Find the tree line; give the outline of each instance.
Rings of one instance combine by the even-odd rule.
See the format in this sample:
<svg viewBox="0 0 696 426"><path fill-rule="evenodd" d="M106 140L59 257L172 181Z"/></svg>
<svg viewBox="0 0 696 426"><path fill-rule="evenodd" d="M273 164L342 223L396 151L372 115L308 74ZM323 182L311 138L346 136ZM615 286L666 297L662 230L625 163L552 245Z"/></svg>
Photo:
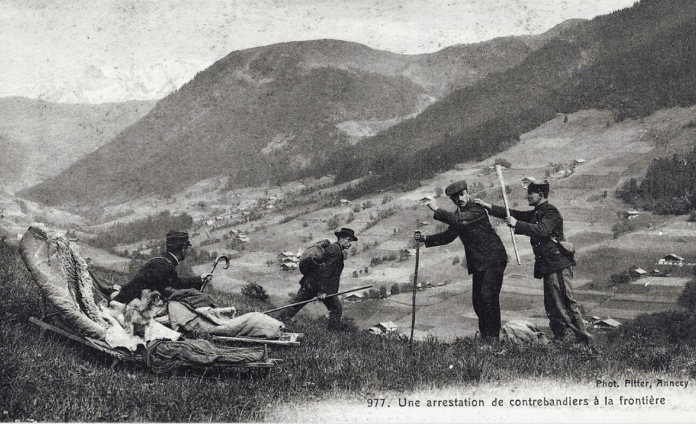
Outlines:
<svg viewBox="0 0 696 426"><path fill-rule="evenodd" d="M156 215L128 223L120 223L113 226L106 232L100 234L88 241L91 246L106 250L110 250L119 245L130 244L149 239L156 239L164 242L165 234L170 230L185 230L190 229L193 225L193 219L188 213L182 213L178 215L173 215L167 210Z"/></svg>
<svg viewBox="0 0 696 426"><path fill-rule="evenodd" d="M685 155L678 154L654 160L649 167L644 179L639 182L636 178L632 178L617 190L616 196L625 202L637 208L651 211L656 214L686 214L696 208L696 147L692 147L689 153Z"/></svg>

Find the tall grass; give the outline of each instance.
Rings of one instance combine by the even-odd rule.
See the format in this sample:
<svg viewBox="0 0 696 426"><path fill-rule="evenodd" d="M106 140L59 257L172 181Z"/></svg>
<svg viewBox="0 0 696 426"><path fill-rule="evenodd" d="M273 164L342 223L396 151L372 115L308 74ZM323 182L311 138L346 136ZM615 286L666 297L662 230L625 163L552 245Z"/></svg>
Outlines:
<svg viewBox="0 0 696 426"><path fill-rule="evenodd" d="M593 380L600 375L616 375L623 371L670 372L696 376L694 365L694 333L685 332L696 323L693 314L684 312L644 317L597 345L597 350L570 344L544 346L518 346L504 342L489 347L470 337L445 343L431 338L409 344L404 338L375 336L351 327L340 333L326 332L326 319L300 319L291 329L306 335L300 347L271 347L271 357L284 359L266 375L256 372L210 369L182 369L166 375L156 375L141 364L120 363L113 367L108 356L50 332L43 335L27 319L39 315L39 293L13 247L0 244L0 421L87 422L261 422L275 406L331 397L358 396L381 391L404 391L456 386L475 386L480 383L535 377L581 380ZM234 304L242 312L268 310L269 302L249 301L240 294L215 294L221 305ZM666 326L683 330L672 337L657 338Z"/></svg>

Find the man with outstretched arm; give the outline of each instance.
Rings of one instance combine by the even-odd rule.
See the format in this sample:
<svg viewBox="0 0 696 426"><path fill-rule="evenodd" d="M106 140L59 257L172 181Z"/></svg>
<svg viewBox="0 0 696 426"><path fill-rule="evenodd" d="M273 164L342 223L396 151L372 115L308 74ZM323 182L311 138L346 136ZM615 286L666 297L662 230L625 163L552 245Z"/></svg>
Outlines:
<svg viewBox="0 0 696 426"><path fill-rule="evenodd" d="M545 308L555 340L564 340L568 329L572 330L575 335L576 342L590 344L593 338L587 331L577 303L574 299L572 286L574 259L570 253L563 253L559 243L564 240L563 219L557 208L548 202L550 185L547 180L540 183L532 182L527 187L527 203L535 209L527 211L510 210L510 216L507 215L504 207L494 206L481 200L474 201L485 208L495 217L505 219L509 227L513 228L515 233L529 236L535 257L534 278L543 279Z"/></svg>
<svg viewBox="0 0 696 426"><path fill-rule="evenodd" d="M333 330L341 330L342 305L338 296L328 297L325 296L339 292L340 276L344 267L344 254L358 238L354 234L353 229L342 228L335 233L337 241L326 246L320 258L316 260L308 260L313 264L305 270L304 275L300 281L300 288L297 294L293 299L291 304L307 301L307 303L286 308L280 312L277 318L286 323L292 318L311 300L316 297L322 301L329 311L328 329Z"/></svg>
<svg viewBox="0 0 696 426"><path fill-rule="evenodd" d="M473 308L479 320L479 330L483 339L498 341L501 327L501 319L499 297L502 286L504 271L508 262L507 254L501 240L490 223L486 210L473 202L470 198L466 181L461 181L449 185L444 191L457 208L454 213L443 209L434 209L430 203L429 208L434 211L434 219L450 225L444 232L432 235L425 235L417 231L414 236L417 241L424 242L426 247L445 245L450 243L458 237L464 245L468 274L473 275L472 298Z"/></svg>

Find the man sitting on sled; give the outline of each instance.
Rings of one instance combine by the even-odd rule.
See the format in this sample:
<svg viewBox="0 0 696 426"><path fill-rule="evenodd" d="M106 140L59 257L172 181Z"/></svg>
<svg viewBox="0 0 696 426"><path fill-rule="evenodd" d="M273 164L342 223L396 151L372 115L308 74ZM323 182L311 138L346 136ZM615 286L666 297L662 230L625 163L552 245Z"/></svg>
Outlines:
<svg viewBox="0 0 696 426"><path fill-rule="evenodd" d="M179 277L176 268L180 262L186 258L187 249L192 246L189 239L188 233L179 231L168 231L166 238L166 251L162 256L153 258L143 265L133 279L122 287L116 295L112 296L112 300L126 304L137 298L140 298L143 290L157 291L166 298L170 297L174 289L189 289L200 290L206 281L211 278L213 274L206 274L199 277ZM199 292L190 292L194 295Z"/></svg>
<svg viewBox="0 0 696 426"><path fill-rule="evenodd" d="M155 257L142 266L136 275L114 295L112 294L111 308L124 309L124 305L130 307L147 306L145 300L151 298L155 292L166 300L166 311L168 315L156 319L167 324L176 331L198 331L216 335L229 336L242 336L266 338L277 338L280 334L284 324L263 313L250 313L237 317L235 308L217 308L211 296L200 291L206 282L213 277L210 273L197 277L179 277L175 267L186 258L186 251L191 245L188 233L179 231L169 231L166 238L166 252L160 257Z"/></svg>

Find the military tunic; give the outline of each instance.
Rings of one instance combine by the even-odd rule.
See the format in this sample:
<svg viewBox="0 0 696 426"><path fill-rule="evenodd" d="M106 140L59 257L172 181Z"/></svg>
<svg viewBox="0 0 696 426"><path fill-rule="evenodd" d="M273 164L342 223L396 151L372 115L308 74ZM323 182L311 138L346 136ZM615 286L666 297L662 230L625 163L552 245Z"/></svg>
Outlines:
<svg viewBox="0 0 696 426"><path fill-rule="evenodd" d="M176 268L178 261L171 253L167 253L162 257L157 257L150 260L142 266L136 275L126 284L122 288L114 300L126 304L135 299L141 297L142 290L147 289L160 292L165 298L169 297L169 293L166 289L170 287L174 289L184 289L191 288L199 290L203 284L201 277L179 277Z"/></svg>
<svg viewBox="0 0 696 426"><path fill-rule="evenodd" d="M544 304L550 327L556 340L565 339L568 328L574 333L577 341L587 343L591 342L591 336L587 331L578 305L573 295L573 272L572 268L575 264L575 260L562 254L557 243L565 240L563 229L563 219L557 208L545 201L529 211L510 210L510 215L516 219L515 233L529 236L535 257L534 272L534 277L543 279L544 289ZM493 216L503 218L507 217L505 208L493 206L491 212Z"/></svg>

